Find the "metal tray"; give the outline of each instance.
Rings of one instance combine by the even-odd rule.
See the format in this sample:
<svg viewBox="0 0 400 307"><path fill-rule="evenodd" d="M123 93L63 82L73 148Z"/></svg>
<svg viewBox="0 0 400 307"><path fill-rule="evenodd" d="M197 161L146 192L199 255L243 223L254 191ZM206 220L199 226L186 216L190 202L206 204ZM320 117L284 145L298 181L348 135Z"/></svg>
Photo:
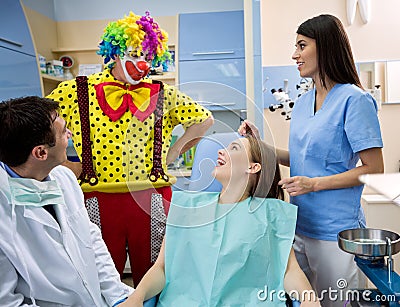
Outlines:
<svg viewBox="0 0 400 307"><path fill-rule="evenodd" d="M391 239L391 254L394 255L400 251L400 236L396 233L386 230L367 228L360 228L356 229L350 229L342 231L338 234L338 243L340 248L344 251L358 256L365 257L378 258L392 255L389 255L388 243L387 238Z"/></svg>

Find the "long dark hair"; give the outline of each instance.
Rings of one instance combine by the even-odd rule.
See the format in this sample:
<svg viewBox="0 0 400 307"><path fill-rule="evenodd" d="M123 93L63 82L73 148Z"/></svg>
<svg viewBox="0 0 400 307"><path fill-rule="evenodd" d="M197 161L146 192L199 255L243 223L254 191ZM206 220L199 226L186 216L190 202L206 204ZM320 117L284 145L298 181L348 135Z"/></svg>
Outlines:
<svg viewBox="0 0 400 307"><path fill-rule="evenodd" d="M26 97L11 99L0 104L0 160L10 166L18 166L26 162L32 149L36 146L46 144L51 147L55 145L55 135L53 125L59 106L58 103L49 99L35 96L28 96Z"/></svg>
<svg viewBox="0 0 400 307"><path fill-rule="evenodd" d="M322 84L326 89L326 77L327 77L336 83L344 84L348 83L353 84L361 88L362 87L355 65L350 43L342 22L337 17L327 14L323 14L307 20L298 27L297 34L299 34L310 38L315 39L318 59L319 74Z"/></svg>
<svg viewBox="0 0 400 307"><path fill-rule="evenodd" d="M274 148L261 140L252 136L246 136L250 145L250 153L252 161L261 165L261 170L255 174L250 178L251 182L250 181L251 188L249 192L251 196L263 198L274 198L284 200L284 193L282 187L278 183L281 179L280 168L277 159L276 153Z"/></svg>

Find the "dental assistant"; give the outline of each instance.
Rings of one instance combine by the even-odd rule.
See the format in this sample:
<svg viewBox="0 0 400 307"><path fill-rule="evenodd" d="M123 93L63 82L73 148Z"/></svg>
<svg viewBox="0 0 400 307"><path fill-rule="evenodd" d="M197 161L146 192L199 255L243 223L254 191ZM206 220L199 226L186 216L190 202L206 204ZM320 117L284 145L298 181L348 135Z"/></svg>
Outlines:
<svg viewBox="0 0 400 307"><path fill-rule="evenodd" d="M0 182L0 307L29 306L91 306L95 307L123 305L123 301L133 292L132 288L122 283L97 226L90 222L84 204L83 194L73 173L67 168L60 165L67 159L66 150L71 133L66 127L65 121L58 116L58 104L50 99L35 97L23 97L0 103Z"/></svg>
<svg viewBox="0 0 400 307"><path fill-rule="evenodd" d="M80 180L89 212L93 219L99 221L103 237L119 272L123 274L128 250L134 284L137 285L142 277L156 259L162 240L163 226L151 228L151 221L162 221L168 211L171 194L171 185L176 182L176 178L168 173L167 165L175 160L179 155L194 146L213 123L213 117L209 111L172 86L147 78L152 61L159 62L168 60L167 33L161 29L148 12L142 17L131 12L124 18L108 24L103 34L98 53L109 65L103 72L61 83L48 97L60 103L60 114L67 121L67 126L72 132L73 143L81 162L67 162L66 165L72 169ZM170 147L173 128L181 124L186 132ZM157 199L163 199L157 208ZM160 213L151 217L151 212ZM152 202L155 209L151 209Z"/></svg>
<svg viewBox="0 0 400 307"><path fill-rule="evenodd" d="M362 174L383 172L384 167L381 149L383 145L377 113L377 104L371 95L363 90L356 69L348 37L340 20L333 15L320 15L303 22L298 28L293 59L295 60L302 78L313 78L314 88L301 96L294 105L290 127L289 151L279 150L278 155L281 165L290 166L290 177L282 179L280 183L290 196L290 202L298 206L298 215L294 248L299 265L305 273L314 289L320 294L325 293L322 297L322 306L343 306L345 302L328 296L326 291L364 288L353 256L340 250L337 243L337 234L344 229L365 227L365 219L360 203L363 186L358 179ZM246 125L254 126L249 123L244 123L240 130L243 134ZM343 283L347 285L346 289L342 288Z"/></svg>
<svg viewBox="0 0 400 307"><path fill-rule="evenodd" d="M353 256L340 250L337 244L337 235L341 230L361 227L365 227L365 219L360 202L363 186L357 178L362 174L383 172L384 167L381 149L383 145L377 113L377 104L371 95L363 90L355 66L349 41L343 25L338 18L330 15L321 15L303 22L297 30L296 47L293 57L297 64L301 77L313 78L315 88L299 98L292 112L289 145L291 177L283 179L281 183L291 197L291 202L299 207L299 211L294 249L300 265L314 287L319 293L329 288L338 289L339 280L346 280L348 288L364 287ZM322 302L322 306L344 306L341 300L331 301L326 296Z"/></svg>

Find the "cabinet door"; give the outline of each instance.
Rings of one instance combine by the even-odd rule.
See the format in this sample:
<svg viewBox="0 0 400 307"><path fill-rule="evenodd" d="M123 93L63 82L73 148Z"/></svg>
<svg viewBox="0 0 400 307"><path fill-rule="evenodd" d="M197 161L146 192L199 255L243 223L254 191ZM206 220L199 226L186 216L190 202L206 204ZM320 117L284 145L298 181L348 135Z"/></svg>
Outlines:
<svg viewBox="0 0 400 307"><path fill-rule="evenodd" d="M179 70L180 90L211 110L231 110L246 109L245 59L225 59L223 60L184 61L179 63Z"/></svg>
<svg viewBox="0 0 400 307"><path fill-rule="evenodd" d="M9 49L0 47L0 101L10 98L31 95L42 96L39 72L36 57L31 55L28 55L10 50Z"/></svg>
<svg viewBox="0 0 400 307"><path fill-rule="evenodd" d="M26 18L19 0L1 0L0 18L2 26L0 28L0 46L35 56L35 52L29 28L27 23Z"/></svg>
<svg viewBox="0 0 400 307"><path fill-rule="evenodd" d="M220 59L227 58L239 58L244 57L245 53L244 46L244 16L243 11L225 11L227 12L195 13L183 14L179 15L179 61L186 60Z"/></svg>

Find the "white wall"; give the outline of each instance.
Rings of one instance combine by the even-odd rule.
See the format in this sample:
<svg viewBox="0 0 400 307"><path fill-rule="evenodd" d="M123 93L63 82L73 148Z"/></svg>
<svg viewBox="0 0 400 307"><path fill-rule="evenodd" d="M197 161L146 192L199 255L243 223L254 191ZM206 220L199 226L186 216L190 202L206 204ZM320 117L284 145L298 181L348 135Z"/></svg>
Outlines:
<svg viewBox="0 0 400 307"><path fill-rule="evenodd" d="M397 33L400 28L400 20L399 16L400 8L400 1L396 0L382 0L378 1L374 0L370 1L372 9L371 19L368 24L363 24L358 10L353 24L348 26L346 15L346 0L304 0L300 1L286 0L261 0L261 13L263 62L263 66L274 65L288 65L293 64L291 58L294 48L297 27L305 20L314 16L324 13L332 14L341 19L344 24L352 45L355 58L357 62L377 60L400 59L400 41L397 37Z"/></svg>

